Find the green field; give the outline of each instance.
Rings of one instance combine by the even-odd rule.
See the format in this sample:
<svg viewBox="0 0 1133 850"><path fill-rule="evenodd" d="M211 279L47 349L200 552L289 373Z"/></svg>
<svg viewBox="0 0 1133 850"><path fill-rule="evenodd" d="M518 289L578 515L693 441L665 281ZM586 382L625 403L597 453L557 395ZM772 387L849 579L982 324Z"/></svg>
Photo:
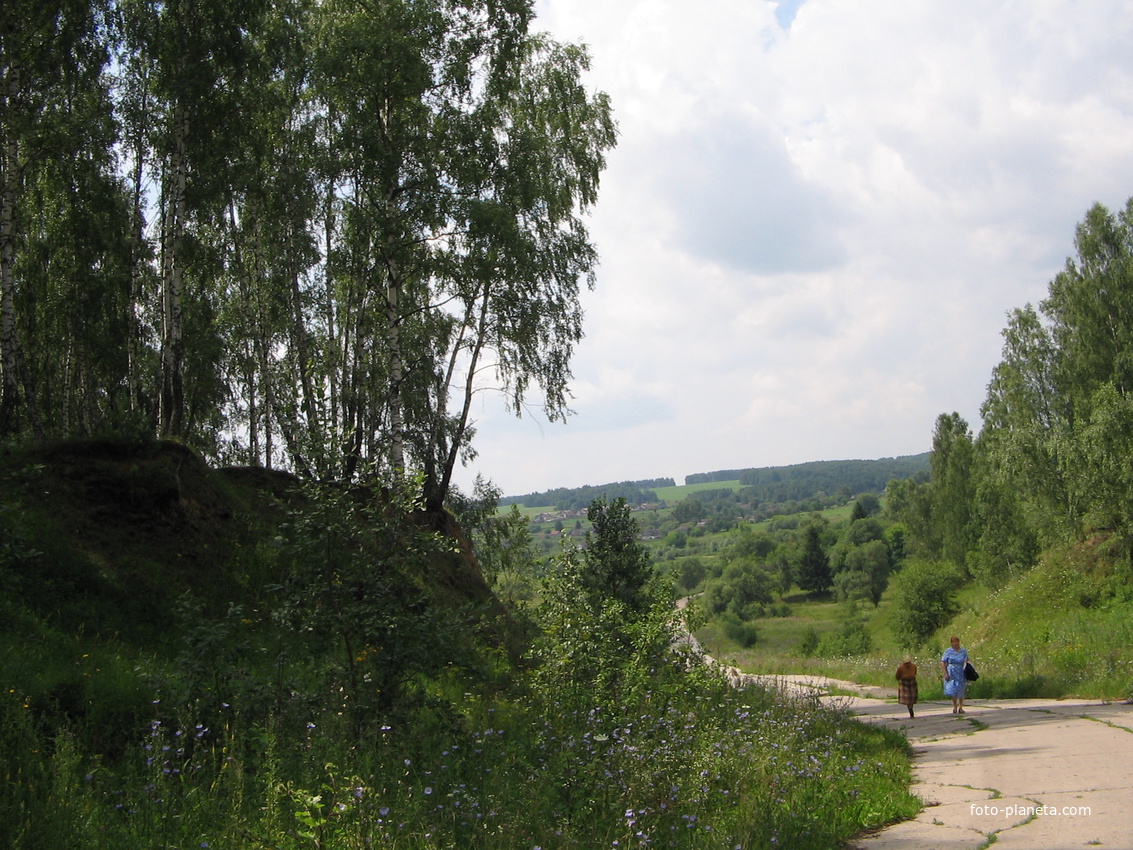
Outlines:
<svg viewBox="0 0 1133 850"><path fill-rule="evenodd" d="M653 488L659 499L672 503L704 491L723 490L739 490L741 486L739 479L729 481L711 482L689 485L681 485L670 487Z"/></svg>

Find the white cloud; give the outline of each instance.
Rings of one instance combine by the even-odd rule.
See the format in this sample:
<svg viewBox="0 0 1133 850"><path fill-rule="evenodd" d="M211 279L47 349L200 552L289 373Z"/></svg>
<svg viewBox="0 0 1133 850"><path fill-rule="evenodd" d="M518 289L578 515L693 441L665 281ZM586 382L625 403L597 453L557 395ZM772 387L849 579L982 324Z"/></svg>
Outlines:
<svg viewBox="0 0 1133 850"><path fill-rule="evenodd" d="M674 237L692 254L706 262L721 264L737 271L771 274L800 270L819 271L841 262L845 252L836 235L842 216L825 192L805 179L790 158L782 139L745 117L726 114L657 140L655 147L646 154L657 167L654 174L657 195L667 207L681 212Z"/></svg>
<svg viewBox="0 0 1133 850"><path fill-rule="evenodd" d="M480 470L510 493L592 483L833 458L889 456L928 450L935 416L956 410L978 429L978 410L999 351L1006 310L1039 300L1072 248L1073 228L1095 200L1117 208L1133 193L1133 12L1127 0L941 3L936 0L713 0L702 5L673 0L539 0L537 25L561 39L588 43L593 57L592 86L609 92L621 131L590 226L602 258L597 290L585 296L587 336L574 359L576 415L565 425L509 420L490 403L479 409L478 460L461 482Z"/></svg>

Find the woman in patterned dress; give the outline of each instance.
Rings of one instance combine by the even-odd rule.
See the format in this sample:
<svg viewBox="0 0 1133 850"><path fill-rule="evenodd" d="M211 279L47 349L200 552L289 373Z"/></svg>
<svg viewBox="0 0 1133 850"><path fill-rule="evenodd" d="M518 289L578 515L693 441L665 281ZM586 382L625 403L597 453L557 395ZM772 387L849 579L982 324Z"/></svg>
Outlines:
<svg viewBox="0 0 1133 850"><path fill-rule="evenodd" d="M896 677L898 684L898 703L907 706L910 718L914 717L914 706L918 700L917 666L911 659L906 658L896 671Z"/></svg>
<svg viewBox="0 0 1133 850"><path fill-rule="evenodd" d="M965 665L970 661L967 650L960 647L960 638L952 635L950 648L945 650L942 656L942 670L944 678L944 693L952 699L953 707L952 714L964 714L964 701L966 697L967 681L964 674Z"/></svg>

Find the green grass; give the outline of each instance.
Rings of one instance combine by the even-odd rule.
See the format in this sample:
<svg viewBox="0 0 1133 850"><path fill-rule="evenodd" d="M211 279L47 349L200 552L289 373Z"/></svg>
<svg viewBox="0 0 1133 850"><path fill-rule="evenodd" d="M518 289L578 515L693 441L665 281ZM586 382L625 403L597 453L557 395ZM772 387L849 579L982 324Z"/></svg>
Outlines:
<svg viewBox="0 0 1133 850"><path fill-rule="evenodd" d="M822 516L835 525L848 524L854 508L854 503L847 503L847 504L832 508L827 509L821 512Z"/></svg>
<svg viewBox="0 0 1133 850"><path fill-rule="evenodd" d="M314 621L334 606L314 606L294 584L339 550L318 524L318 548L280 535L297 535L308 514L215 485L204 472L180 468L185 504L147 497L170 489L164 459L181 457L177 448L144 446L137 465L115 447L94 443L83 450L115 461L89 463L76 451L2 492L0 538L0 846L17 850L172 848L347 849L377 846L415 850L666 846L677 850L741 846L826 850L863 831L915 814L920 803L908 793L909 755L903 739L810 701L791 700L757 688L735 690L705 668L671 662L671 633L662 631L650 663L631 664L622 644L585 680L570 673L540 678L534 655L519 659L488 635L494 625L459 606L442 612L412 596L408 628L386 633L377 629L390 611L359 607L342 631ZM607 620L594 627L588 609L577 627L543 639L569 642L617 631ZM405 680L379 678L396 652L415 671ZM431 636L440 622L453 626L452 641L438 649ZM421 566L436 583L441 561L422 556ZM641 685L632 691L592 685L630 679ZM724 538L694 538L708 549ZM450 568L450 583L466 576Z"/></svg>
<svg viewBox="0 0 1133 850"><path fill-rule="evenodd" d="M498 507L497 513L502 515L509 514L514 506L522 516L532 519L539 514L553 511L555 509L550 506L539 506L531 507L524 505L512 505L511 504Z"/></svg>
<svg viewBox="0 0 1133 850"><path fill-rule="evenodd" d="M1092 575L1080 562L1077 551L1053 553L1029 573L995 593L985 592L972 600L951 627L970 644L982 677L977 686L981 692L1004 696L1074 696L1115 699L1128 698L1133 692L1133 603L1128 598L1128 585L1120 578L1107 586L1108 576Z"/></svg>
<svg viewBox="0 0 1133 850"><path fill-rule="evenodd" d="M741 486L740 481L738 479L728 481L706 482L689 485L679 485L671 487L653 488L658 498L670 503L682 500L701 492L716 490L739 490Z"/></svg>
<svg viewBox="0 0 1133 850"><path fill-rule="evenodd" d="M902 738L804 700L789 700L758 689L737 691L706 675L660 679L654 692L619 708L576 713L560 686L516 700L456 676L424 682L426 699L360 738L333 700L307 698L279 713L257 711L250 701L211 707L150 694L119 752L97 745L88 724L59 722L50 733L34 699L15 687L0 697L0 768L11 779L0 794L0 843L15 850L81 846L111 849L143 847L326 848L550 848L657 845L675 848L758 847L830 848L861 831L916 814L920 803L908 793L908 755ZM62 672L73 666L80 676L99 669L108 676L106 694L91 696L95 702L121 699L121 661L114 647L104 646L101 659L54 650L39 659ZM294 684L304 694L314 694L315 678Z"/></svg>

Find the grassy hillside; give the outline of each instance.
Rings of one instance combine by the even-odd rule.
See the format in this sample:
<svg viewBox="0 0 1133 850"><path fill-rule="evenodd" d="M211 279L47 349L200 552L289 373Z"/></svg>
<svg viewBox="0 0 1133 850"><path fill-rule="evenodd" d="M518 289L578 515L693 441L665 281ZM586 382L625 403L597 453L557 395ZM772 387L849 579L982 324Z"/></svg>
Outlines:
<svg viewBox="0 0 1133 850"><path fill-rule="evenodd" d="M299 633L278 630L277 618L288 601L285 573L295 556L290 537L304 498L292 476L263 470L239 469L212 470L183 445L161 441L83 440L10 451L0 456L0 585L0 668L11 695L19 695L45 735L61 727L113 752L141 726L165 712L153 708L176 690L179 700L214 705L265 683L252 684L269 667L287 657L288 669L278 668L274 686L256 698L280 701L285 690L313 687L311 660ZM447 660L516 645L508 620L471 560L443 552L429 561L427 571L391 573L386 595L409 603L426 598L468 629L454 632ZM332 642L325 648L338 662L339 648Z"/></svg>
<svg viewBox="0 0 1133 850"><path fill-rule="evenodd" d="M196 454L175 442L108 440L70 441L9 452L0 457L0 481L3 485L4 558L8 580L14 583L7 601L19 600L42 626L112 638L137 646L175 648L181 636L169 621L179 599L189 594L214 613L232 604L255 608L266 605L273 582L278 581L282 532L304 498L297 479L286 473L244 468L209 469ZM491 605L494 599L472 559L444 558L431 564L430 582L450 605Z"/></svg>
<svg viewBox="0 0 1133 850"><path fill-rule="evenodd" d="M722 490L731 490L736 491L740 489L740 483L738 479L723 481L715 481L655 488L656 493L658 498L667 502L676 502L707 491Z"/></svg>
<svg viewBox="0 0 1133 850"><path fill-rule="evenodd" d="M1115 563L1102 539L1093 539L1076 546L1047 553L1036 568L998 591L975 593L951 627L956 633L966 635L968 643L978 651L983 668L991 674L987 687L1002 695L1072 695L1117 699L1133 697L1133 587L1127 566Z"/></svg>
<svg viewBox="0 0 1133 850"><path fill-rule="evenodd" d="M973 698L1078 697L1118 700L1133 698L1133 588L1126 568L1113 563L1102 540L1095 539L1074 547L1049 552L1035 569L994 592L971 580L957 589L959 614L912 652L899 641L891 620L896 604L890 589L876 607L860 603L850 608L828 596L813 598L796 591L785 598L791 609L790 616L759 619L759 641L747 650L727 638L718 627L705 627L697 636L716 653L745 671L780 673L810 672L871 684L892 686L892 669L909 653L921 668L921 698L943 698L937 671L940 657L952 634L959 634L979 668L982 677L972 690ZM838 635L848 623L859 623L871 640L869 652L807 655L799 651L809 628L820 636Z"/></svg>
<svg viewBox="0 0 1133 850"><path fill-rule="evenodd" d="M201 847L343 850L368 846L497 850L613 846L781 846L820 850L917 811L920 803L908 793L908 751L903 739L832 711L756 689L732 690L718 674L673 655L672 599L660 595L640 621L615 607L596 612L561 581L544 586L548 607L514 620L487 588L461 530L450 522L441 533L387 494L366 489L309 485L263 470L211 470L190 451L172 443L91 440L0 453L0 774L0 846L15 849Z"/></svg>

